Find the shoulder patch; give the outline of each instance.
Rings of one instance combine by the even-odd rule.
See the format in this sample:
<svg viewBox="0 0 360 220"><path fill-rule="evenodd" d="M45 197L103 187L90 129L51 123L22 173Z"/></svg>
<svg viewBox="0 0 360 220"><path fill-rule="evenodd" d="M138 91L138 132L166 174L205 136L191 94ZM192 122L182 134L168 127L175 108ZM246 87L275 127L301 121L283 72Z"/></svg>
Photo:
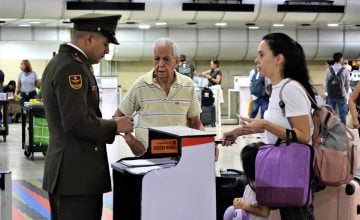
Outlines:
<svg viewBox="0 0 360 220"><path fill-rule="evenodd" d="M82 76L80 75L70 75L69 78L69 83L70 87L74 89L78 89L82 88Z"/></svg>

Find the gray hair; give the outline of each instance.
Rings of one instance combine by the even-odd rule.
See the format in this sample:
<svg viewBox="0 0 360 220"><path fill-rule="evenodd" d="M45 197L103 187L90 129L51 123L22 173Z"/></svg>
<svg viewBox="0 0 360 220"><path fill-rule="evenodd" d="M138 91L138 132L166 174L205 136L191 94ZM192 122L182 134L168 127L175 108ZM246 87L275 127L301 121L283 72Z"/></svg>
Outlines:
<svg viewBox="0 0 360 220"><path fill-rule="evenodd" d="M168 38L160 38L154 42L153 49L155 49L155 47L160 46L170 46L172 48L173 54L174 57L177 58L179 57L178 53L177 44L172 40Z"/></svg>

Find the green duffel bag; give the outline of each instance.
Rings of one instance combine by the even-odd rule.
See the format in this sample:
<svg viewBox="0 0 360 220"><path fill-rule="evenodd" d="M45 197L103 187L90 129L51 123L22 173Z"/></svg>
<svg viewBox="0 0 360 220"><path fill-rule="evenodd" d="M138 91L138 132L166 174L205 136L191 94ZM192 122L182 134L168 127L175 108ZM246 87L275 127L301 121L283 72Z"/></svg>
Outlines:
<svg viewBox="0 0 360 220"><path fill-rule="evenodd" d="M47 121L45 118L35 117L33 119L33 144L36 145L48 145L49 143L49 133Z"/></svg>

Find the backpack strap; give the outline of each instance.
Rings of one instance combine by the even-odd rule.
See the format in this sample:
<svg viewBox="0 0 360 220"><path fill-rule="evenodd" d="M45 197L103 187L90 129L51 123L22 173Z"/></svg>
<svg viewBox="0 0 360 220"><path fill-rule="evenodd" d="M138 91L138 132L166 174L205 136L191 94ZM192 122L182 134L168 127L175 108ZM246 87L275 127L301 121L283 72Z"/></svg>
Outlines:
<svg viewBox="0 0 360 220"><path fill-rule="evenodd" d="M281 108L283 115L284 117L285 115L285 104L283 100L282 93L283 90L285 86L286 85L293 79L288 79L282 86L279 93L279 101L280 99L279 103L279 107Z"/></svg>

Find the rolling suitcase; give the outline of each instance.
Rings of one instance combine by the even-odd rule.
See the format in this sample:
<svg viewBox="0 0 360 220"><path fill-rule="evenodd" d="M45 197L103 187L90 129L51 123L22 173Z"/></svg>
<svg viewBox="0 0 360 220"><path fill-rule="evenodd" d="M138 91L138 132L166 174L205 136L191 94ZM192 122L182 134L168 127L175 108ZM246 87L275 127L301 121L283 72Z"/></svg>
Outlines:
<svg viewBox="0 0 360 220"><path fill-rule="evenodd" d="M200 115L200 119L204 126L207 125L212 125L210 126L215 127L216 118L215 107L216 106L212 105L210 106L202 106L202 111Z"/></svg>
<svg viewBox="0 0 360 220"><path fill-rule="evenodd" d="M360 177L356 176L355 178L348 183L342 185L338 187L332 187L328 186L324 189L314 194L314 206L315 218L321 220L360 220Z"/></svg>
<svg viewBox="0 0 360 220"><path fill-rule="evenodd" d="M9 171L0 171L0 219L3 220L11 220L12 218L12 198L11 179L11 172Z"/></svg>

